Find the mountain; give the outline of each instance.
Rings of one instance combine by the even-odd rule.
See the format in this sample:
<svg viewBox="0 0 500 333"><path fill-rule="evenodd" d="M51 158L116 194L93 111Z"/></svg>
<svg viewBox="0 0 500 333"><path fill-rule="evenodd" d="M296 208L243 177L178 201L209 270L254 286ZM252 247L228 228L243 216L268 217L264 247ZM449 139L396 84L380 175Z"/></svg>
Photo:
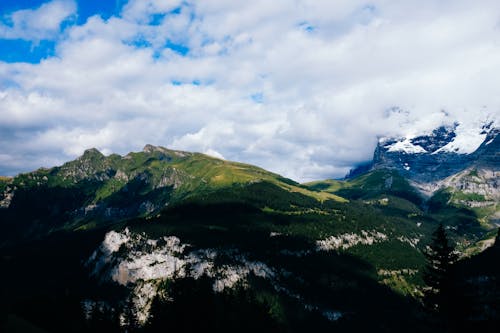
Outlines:
<svg viewBox="0 0 500 333"><path fill-rule="evenodd" d="M213 192L232 187L271 187L272 191L288 193L291 201L308 200L314 202L328 200L344 200L335 195L310 191L295 182L254 166L212 158L207 155L170 150L162 147L147 145L142 152L128 154L124 156L116 155L105 156L96 149L89 149L80 157L61 166L18 175L12 179L0 178L0 215L4 228L12 232L0 236L0 241L41 236L59 230L74 230L94 227L98 224L115 223L120 220L136 217L153 216L167 206L198 197L208 199Z"/></svg>
<svg viewBox="0 0 500 333"><path fill-rule="evenodd" d="M496 127L494 121L486 124L479 125L475 128L466 128L463 124L456 123L452 126L442 126L435 129L430 134L416 135L395 138L385 137L380 138L371 165L371 169L378 169L389 168L397 170L404 176L419 183L423 183L441 180L468 168L491 168L498 169L500 150L500 129Z"/></svg>
<svg viewBox="0 0 500 333"><path fill-rule="evenodd" d="M472 126L456 123L451 126L441 126L426 134L415 135L394 138L384 137L379 139L372 162L352 171L348 179L367 171L374 170L395 170L425 197L433 197L433 202L445 200L457 206L471 208L485 224L495 225L499 222L500 214L500 152L500 129L491 121Z"/></svg>
<svg viewBox="0 0 500 333"><path fill-rule="evenodd" d="M442 222L462 255L480 252L494 231L483 223L470 205L457 206L453 200L470 200L457 196L450 200L451 192L437 190L432 198L424 196L414 180L393 167L377 167L359 176L342 181L330 180L301 184L254 166L221 160L201 154L178 151L147 145L142 152L105 156L95 149L87 150L81 157L57 167L0 179L1 221L0 265L10 274L0 275L2 308L7 318L20 318L29 324L51 332L119 331L128 330L156 331L166 325L176 330L304 332L309 330L350 332L369 330L373 332L426 331L419 312L419 300L423 289L422 272L425 262L423 251L429 243L433 230ZM480 170L476 173L454 174L459 180L448 180L454 184L492 178ZM492 161L485 153L481 158Z"/></svg>

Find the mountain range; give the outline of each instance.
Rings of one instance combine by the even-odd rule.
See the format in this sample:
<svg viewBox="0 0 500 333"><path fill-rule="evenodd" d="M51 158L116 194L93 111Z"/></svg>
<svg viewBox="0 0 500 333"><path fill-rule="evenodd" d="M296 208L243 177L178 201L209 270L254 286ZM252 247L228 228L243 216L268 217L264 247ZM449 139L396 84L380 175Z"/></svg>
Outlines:
<svg viewBox="0 0 500 333"><path fill-rule="evenodd" d="M469 128L458 123L448 126L440 126L427 135L414 135L406 137L384 137L380 138L371 162L351 171L349 178L368 170L379 170L388 169L395 170L409 181L426 198L441 194L450 196L449 200L456 205L472 208L484 222L498 223L500 218L498 203L500 199L499 189L500 185L499 166L500 156L500 143L499 128L491 121Z"/></svg>
<svg viewBox="0 0 500 333"><path fill-rule="evenodd" d="M0 254L7 273L1 277L3 309L8 327L28 327L50 331L95 331L107 325L117 330L149 329L176 312L178 321L171 327L193 331L199 329L189 316L200 316L219 331L241 329L237 322L247 322L248 331L262 330L285 331L327 330L350 331L425 331L426 327L419 324L419 301L425 288L422 274L425 264L424 252L436 227L443 223L465 268L471 259L484 264L484 253L492 253L499 219L500 138L495 123L484 124L472 131L457 123L450 126L442 126L429 133L395 138L380 138L371 163L352 171L344 180L323 180L302 184L252 165L227 161L200 154L147 145L141 152L106 156L95 149L88 149L81 157L57 167L38 170L11 178L0 177ZM56 320L62 313L71 318L72 325ZM170 310L163 314L158 306L163 300ZM234 323L223 318L229 311L236 319ZM496 280L496 272L481 275ZM471 281L478 276L465 269ZM204 313L214 310L206 319Z"/></svg>

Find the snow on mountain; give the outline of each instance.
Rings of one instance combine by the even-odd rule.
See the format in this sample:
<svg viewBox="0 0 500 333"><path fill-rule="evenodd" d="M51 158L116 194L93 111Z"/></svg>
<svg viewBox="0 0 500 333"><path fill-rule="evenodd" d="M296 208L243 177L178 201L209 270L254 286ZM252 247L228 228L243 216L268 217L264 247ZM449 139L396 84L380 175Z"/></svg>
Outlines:
<svg viewBox="0 0 500 333"><path fill-rule="evenodd" d="M402 140L404 141L398 141L395 143L385 146L385 148L387 148L389 152L402 152L410 154L424 153L428 153L425 149L418 145L414 145L409 138L406 138Z"/></svg>
<svg viewBox="0 0 500 333"><path fill-rule="evenodd" d="M394 153L397 152L409 154L416 154L427 153L436 154L443 153L470 154L475 152L487 138L489 132L496 127L494 121L486 122L487 123L478 121L470 124L456 122L452 125L438 127L429 133L421 133L418 135L414 134L403 137L396 138L384 137L379 140L379 144L388 152Z"/></svg>
<svg viewBox="0 0 500 333"><path fill-rule="evenodd" d="M363 166L359 170L388 169L398 170L404 176L413 181L420 183L426 183L438 181L469 168L485 168L498 171L500 167L499 160L500 131L499 122L490 118L485 121L481 120L468 123L457 122L440 126L431 131L421 132L408 130L411 134L401 137L383 137L379 139L370 168ZM355 175L363 172L356 169L349 175Z"/></svg>
<svg viewBox="0 0 500 333"><path fill-rule="evenodd" d="M415 134L415 133L407 135L403 137L395 138L382 137L379 141L379 145L389 152L394 153L398 152L408 154L415 154L432 153L449 143L450 143L456 135L455 130L457 123L452 126L441 126L430 132Z"/></svg>
<svg viewBox="0 0 500 333"><path fill-rule="evenodd" d="M450 152L460 154L470 154L476 151L486 139L488 132L491 128L486 128L487 125L480 126L468 126L464 124L459 124L455 130L455 136L452 141L447 144L439 149L433 152L433 154L444 152Z"/></svg>

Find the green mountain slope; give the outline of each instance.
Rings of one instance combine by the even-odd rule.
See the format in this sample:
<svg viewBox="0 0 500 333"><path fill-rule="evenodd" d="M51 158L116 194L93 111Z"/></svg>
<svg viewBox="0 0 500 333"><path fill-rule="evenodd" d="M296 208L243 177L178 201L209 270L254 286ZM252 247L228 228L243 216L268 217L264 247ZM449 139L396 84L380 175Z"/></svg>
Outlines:
<svg viewBox="0 0 500 333"><path fill-rule="evenodd" d="M173 205L194 197L208 197L215 191L233 186L243 187L260 182L271 184L282 193L316 202L345 200L335 195L311 191L290 180L257 167L240 163L224 161L201 154L176 151L148 145L140 153L130 153L124 156L114 154L106 157L95 149L87 150L80 158L51 169L40 169L34 172L18 175L12 179L0 178L0 216L10 232L4 240L27 237L36 237L61 229L72 230L80 228L90 228L103 223L114 223L120 220L135 217L153 215L168 205Z"/></svg>
<svg viewBox="0 0 500 333"><path fill-rule="evenodd" d="M205 297L225 308L241 295L238 285L246 290L243 294L248 303L236 303L235 308L267 313L272 317L273 326L288 331L302 331L310 325L326 330L402 331L407 322L418 323L418 302L423 286L421 275L425 262L422 252L438 223L444 223L450 235L466 254L474 253L491 233L472 209L455 205L445 190L427 200L403 177L393 170L377 170L346 181L331 180L301 184L254 166L217 159L201 154L169 150L161 147L146 146L142 152L105 156L93 148L79 158L58 167L0 179L0 222L3 229L0 257L2 266L16 274L3 276L2 285L10 286L6 298L13 305L13 313L50 331L64 331L68 328L51 320L51 314L35 315L28 310L50 301L57 308L69 301L72 313L68 314L83 326L88 325L79 317L78 302L100 307L104 303L111 313L126 313L125 304L136 304L133 312L139 321L145 323L157 296L163 293L190 295L191 288L200 288ZM46 271L37 283L30 286L29 279L33 271ZM166 307L177 309L186 305L178 299ZM380 307L380 299L384 299L385 307Z"/></svg>
<svg viewBox="0 0 500 333"><path fill-rule="evenodd" d="M441 198L446 197L448 205L468 209L474 212L484 227L490 227L495 226L500 220L500 191L498 190L499 180L498 172L496 172L492 169L477 167L471 167L461 172L451 176L433 186L442 189L432 194Z"/></svg>
<svg viewBox="0 0 500 333"><path fill-rule="evenodd" d="M452 177L456 182L448 181L442 189L434 192L432 196L428 197L395 170L387 169L378 169L351 179L343 180L331 180L319 181L303 184L310 189L326 191L333 194L340 195L351 200L357 200L374 205L383 210L383 214L390 214L397 211L410 217L422 219L422 222L431 221L435 224L442 223L448 228L452 236L462 250L479 240L495 226L485 222L485 215L491 215L497 205L494 198L487 197L483 200L483 196L469 191L464 191L458 180L466 182L464 175L458 174ZM454 184L454 188L448 185ZM485 182L475 182L481 184Z"/></svg>
<svg viewBox="0 0 500 333"><path fill-rule="evenodd" d="M314 190L319 190L334 194L338 194L350 199L370 199L375 198L381 195L391 195L407 199L407 200L418 204L422 202L422 198L414 187L403 177L396 170L384 169L375 170L347 180L331 180L317 181L304 184L307 188Z"/></svg>
<svg viewBox="0 0 500 333"><path fill-rule="evenodd" d="M142 152L105 156L95 149L87 150L80 158L51 169L42 169L9 179L1 179L3 190L1 217L5 232L3 236L4 245L21 239L39 238L56 231L86 230L124 223L131 219L139 219L141 228L148 223L159 230L159 234L188 229L194 234L211 230L228 230L226 219L231 220L231 226L268 234L272 233L305 239L314 247L330 251L347 251L373 264L383 279L392 276L392 271L418 270L423 262L421 252L436 224L444 222L464 249L482 238L485 232L472 211L450 205L435 198L426 203L421 195L395 170L377 170L346 181L329 180L301 185L291 180L251 165L221 160L201 154L178 151L147 145ZM210 210L214 206L221 224L211 222L207 224L201 215L199 221L191 224L185 222L191 210ZM174 224L161 222L175 211L177 206L183 212ZM234 216L238 209L243 209L244 217L235 220ZM229 207L227 212L219 207Z"/></svg>

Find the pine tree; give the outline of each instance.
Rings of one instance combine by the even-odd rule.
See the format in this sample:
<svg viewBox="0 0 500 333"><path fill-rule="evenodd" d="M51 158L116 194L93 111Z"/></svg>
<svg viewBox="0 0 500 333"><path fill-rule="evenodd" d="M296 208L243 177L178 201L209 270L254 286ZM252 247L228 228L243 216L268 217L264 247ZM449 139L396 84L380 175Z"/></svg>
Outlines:
<svg viewBox="0 0 500 333"><path fill-rule="evenodd" d="M450 316L453 308L452 304L454 297L453 290L454 283L453 264L457 259L453 246L449 242L444 228L441 223L433 234L432 242L424 253L427 260L427 264L423 278L427 286L424 295L424 304L427 310L440 316Z"/></svg>
<svg viewBox="0 0 500 333"><path fill-rule="evenodd" d="M137 318L135 311L135 307L132 296L130 296L126 301L126 302L123 307L123 322L125 329L124 331L128 333L133 332L137 330L139 326Z"/></svg>

